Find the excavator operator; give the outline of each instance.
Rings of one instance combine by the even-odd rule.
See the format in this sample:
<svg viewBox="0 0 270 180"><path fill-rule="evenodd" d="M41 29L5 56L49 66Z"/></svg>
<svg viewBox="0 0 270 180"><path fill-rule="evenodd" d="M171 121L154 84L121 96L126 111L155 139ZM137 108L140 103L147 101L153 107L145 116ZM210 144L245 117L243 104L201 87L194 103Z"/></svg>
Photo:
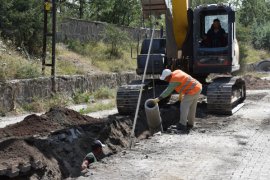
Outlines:
<svg viewBox="0 0 270 180"><path fill-rule="evenodd" d="M219 19L214 19L211 27L208 31L206 35L203 40L202 45L208 47L223 47L227 45L227 39L225 31L221 26L220 21Z"/></svg>
<svg viewBox="0 0 270 180"><path fill-rule="evenodd" d="M161 76L160 75L160 79L169 82L169 85L159 97L154 99L156 103L170 95L174 90L180 94L181 98L183 94L183 99L179 98L180 101L181 99L180 116L180 120L178 124L177 125L177 129L182 133L188 133L191 128L193 128L194 124L195 117L197 105L197 102L199 98L199 96L202 90L202 84L195 79L191 77L191 76L180 70L176 70L172 72L171 71L170 69L164 69Z"/></svg>

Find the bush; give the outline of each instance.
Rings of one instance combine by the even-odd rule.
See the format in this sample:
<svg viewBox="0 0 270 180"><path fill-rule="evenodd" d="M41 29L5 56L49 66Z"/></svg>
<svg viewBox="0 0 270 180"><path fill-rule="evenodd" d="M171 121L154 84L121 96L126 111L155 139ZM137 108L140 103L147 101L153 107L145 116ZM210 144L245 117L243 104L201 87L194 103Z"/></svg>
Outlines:
<svg viewBox="0 0 270 180"><path fill-rule="evenodd" d="M92 97L92 100L93 98L94 97L90 94L92 93L86 92L82 93L78 92L73 95L73 100L75 104L88 103Z"/></svg>
<svg viewBox="0 0 270 180"><path fill-rule="evenodd" d="M130 41L130 40L126 32L125 31L121 31L120 29L113 25L107 25L104 32L103 33L103 37L104 41L110 44L110 49L109 47L108 52L110 55L110 59L112 56L117 57L121 57L120 47L123 46L124 46L125 43Z"/></svg>
<svg viewBox="0 0 270 180"><path fill-rule="evenodd" d="M270 50L270 22L267 23L262 25L257 26L253 26L257 28L254 28L252 34L253 39L252 42L255 48L259 49L263 49Z"/></svg>
<svg viewBox="0 0 270 180"><path fill-rule="evenodd" d="M15 78L20 79L33 78L40 77L41 75L41 71L39 71L35 64L30 64L32 65L27 64L25 65L23 65L17 69L17 71L15 75Z"/></svg>
<svg viewBox="0 0 270 180"><path fill-rule="evenodd" d="M249 27L244 27L243 25L239 24L237 24L236 30L237 30L236 34L237 40L243 43L251 43L252 39L252 34L251 29L253 28Z"/></svg>
<svg viewBox="0 0 270 180"><path fill-rule="evenodd" d="M39 98L35 97L30 101L32 102L27 103L22 105L22 107L25 111L36 112L48 111L50 108L59 106L64 107L65 107L70 104L70 99L64 94L56 94L52 97L48 98Z"/></svg>
<svg viewBox="0 0 270 180"><path fill-rule="evenodd" d="M95 99L105 99L114 98L115 96L115 90L113 89L111 89L107 87L103 87L94 92L94 94L93 94Z"/></svg>

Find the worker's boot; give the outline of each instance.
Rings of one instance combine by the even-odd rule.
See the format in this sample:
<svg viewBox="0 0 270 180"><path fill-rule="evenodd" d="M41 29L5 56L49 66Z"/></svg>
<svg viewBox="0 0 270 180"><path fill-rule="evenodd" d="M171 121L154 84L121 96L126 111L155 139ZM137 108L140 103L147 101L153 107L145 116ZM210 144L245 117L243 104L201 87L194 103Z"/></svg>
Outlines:
<svg viewBox="0 0 270 180"><path fill-rule="evenodd" d="M177 126L177 130L182 134L188 134L189 132L188 128L186 128L188 127L180 123L178 123Z"/></svg>
<svg viewBox="0 0 270 180"><path fill-rule="evenodd" d="M187 129L190 130L195 126L188 123L187 124Z"/></svg>

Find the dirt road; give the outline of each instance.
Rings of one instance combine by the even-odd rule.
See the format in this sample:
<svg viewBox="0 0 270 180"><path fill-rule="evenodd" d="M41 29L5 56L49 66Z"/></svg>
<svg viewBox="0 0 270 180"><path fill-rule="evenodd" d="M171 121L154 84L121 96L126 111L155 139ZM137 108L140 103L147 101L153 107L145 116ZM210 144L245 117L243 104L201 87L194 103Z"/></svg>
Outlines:
<svg viewBox="0 0 270 180"><path fill-rule="evenodd" d="M52 108L43 115L29 115L21 121L0 129L0 180L12 178L19 179L92 179L191 179L197 180L220 179L270 179L270 109L270 81L246 76L247 88L247 98L245 106L232 116L220 116L208 114L205 103L198 103L196 127L190 134L185 135L165 133L148 139L140 140L132 150L127 149L134 116L121 116L117 114L105 116L109 113L115 113L115 110L96 114L98 118L89 117L67 108L59 107ZM84 157L91 149L91 142L95 139L99 139L108 146L104 150L115 154L105 159L100 163L94 164L94 168L88 173L89 177L79 177L81 173L80 165ZM179 117L179 104L166 105L160 109L164 129L178 121ZM147 137L147 125L144 111L140 110L134 135L139 139ZM10 124L7 120L2 124Z"/></svg>
<svg viewBox="0 0 270 180"><path fill-rule="evenodd" d="M207 180L230 179L239 179L268 180L270 177L270 90L249 90L247 93L247 99L245 102L245 106L232 116L225 116L207 115L197 119L196 127L189 135L171 134L165 133L161 135L157 135L149 139L142 140L136 146L131 149L126 149L119 153L111 157L104 159L102 163L97 163L89 174L88 172L89 177L79 177L78 179L138 179L166 179L170 180L181 179Z"/></svg>

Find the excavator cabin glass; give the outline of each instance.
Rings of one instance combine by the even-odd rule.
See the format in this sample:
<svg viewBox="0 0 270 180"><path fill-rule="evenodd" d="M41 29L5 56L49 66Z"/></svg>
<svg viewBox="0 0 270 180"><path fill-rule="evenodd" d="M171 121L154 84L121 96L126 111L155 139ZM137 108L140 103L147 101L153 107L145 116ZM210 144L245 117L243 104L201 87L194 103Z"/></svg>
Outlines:
<svg viewBox="0 0 270 180"><path fill-rule="evenodd" d="M234 57L233 53L234 44L236 40L235 37L235 28L234 15L234 11L228 6L224 7L220 7L216 5L209 5L211 6L198 8L194 12L194 27L193 31L194 37L194 66L193 68L195 73L223 73L232 72L232 65Z"/></svg>

